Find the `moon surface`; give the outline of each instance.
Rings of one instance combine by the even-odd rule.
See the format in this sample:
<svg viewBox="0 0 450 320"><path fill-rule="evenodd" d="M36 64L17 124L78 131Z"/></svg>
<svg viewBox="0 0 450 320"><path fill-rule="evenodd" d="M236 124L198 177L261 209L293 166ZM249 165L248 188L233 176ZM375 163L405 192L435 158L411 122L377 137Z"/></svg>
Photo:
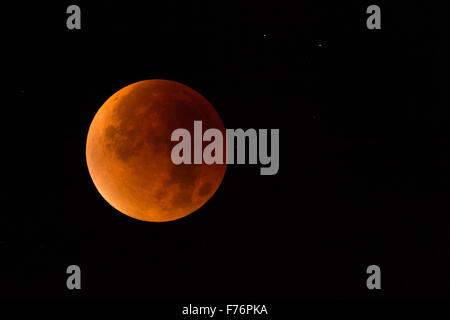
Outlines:
<svg viewBox="0 0 450 320"><path fill-rule="evenodd" d="M187 216L201 207L212 197L222 182L226 169L226 164L186 164L174 165L171 159L171 150L179 141L171 141L171 133L178 128L185 128L191 133L192 155L194 137L193 130L194 120L202 120L203 131L212 128L220 129L225 138L225 129L221 119L213 107L204 97L194 90L180 83L167 80L147 80L132 84L118 91L103 104L96 114L88 131L86 147L86 159L89 172L96 188L106 201L120 212L139 220L158 222L171 221Z"/></svg>

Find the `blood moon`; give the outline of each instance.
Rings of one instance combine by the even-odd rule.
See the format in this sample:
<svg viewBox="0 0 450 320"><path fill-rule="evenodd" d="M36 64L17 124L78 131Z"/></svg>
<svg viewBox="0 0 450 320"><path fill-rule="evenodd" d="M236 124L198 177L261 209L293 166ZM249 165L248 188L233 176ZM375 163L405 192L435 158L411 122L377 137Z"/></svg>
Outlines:
<svg viewBox="0 0 450 320"><path fill-rule="evenodd" d="M219 129L225 136L225 129L221 119L213 107L204 97L194 90L180 83L167 80L147 80L132 84L118 91L103 104L96 114L89 128L86 146L86 157L88 169L95 186L104 199L115 208L126 215L140 220L159 222L175 220L186 216L203 206L215 193L222 181L226 170L226 164L208 164L176 165L171 161L171 149L177 142L171 142L171 133L178 128L191 129L195 120L201 120L204 129L213 128Z"/></svg>

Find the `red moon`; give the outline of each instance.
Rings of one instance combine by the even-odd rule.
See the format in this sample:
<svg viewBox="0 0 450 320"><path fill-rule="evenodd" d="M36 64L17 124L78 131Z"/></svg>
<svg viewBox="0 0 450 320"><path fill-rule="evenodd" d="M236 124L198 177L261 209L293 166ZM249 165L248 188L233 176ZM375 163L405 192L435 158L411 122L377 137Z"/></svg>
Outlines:
<svg viewBox="0 0 450 320"><path fill-rule="evenodd" d="M180 83L167 80L147 80L132 84L116 92L101 106L91 123L87 136L86 151L86 159L89 172L94 184L99 192L107 202L119 211L133 218L145 221L161 222L179 219L188 215L200 208L210 199L217 190L223 179L226 169L226 164L186 164L174 165L171 159L171 149L179 142L171 140L171 133L178 128L184 128L190 131L193 138L193 125L195 120L202 120L203 131L212 128L219 129L225 137L225 130L222 120L213 107L204 97L194 90Z"/></svg>

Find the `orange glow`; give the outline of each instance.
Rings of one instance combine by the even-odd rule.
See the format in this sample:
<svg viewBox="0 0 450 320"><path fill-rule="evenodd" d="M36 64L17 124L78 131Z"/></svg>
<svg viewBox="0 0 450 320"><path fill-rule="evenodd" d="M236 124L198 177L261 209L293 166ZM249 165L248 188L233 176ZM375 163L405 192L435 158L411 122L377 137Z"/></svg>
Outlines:
<svg viewBox="0 0 450 320"><path fill-rule="evenodd" d="M86 147L86 159L90 175L96 187L105 200L115 208L126 215L140 220L159 222L175 220L190 214L205 204L217 190L225 174L227 164L199 165L174 165L171 160L171 148L177 143L170 140L172 131L178 128L185 128L191 131L194 120L202 120L204 129L217 128L225 134L225 128L219 116L209 102L194 90L177 82L165 80L148 80L132 84L118 91L107 100L98 111L89 128Z"/></svg>

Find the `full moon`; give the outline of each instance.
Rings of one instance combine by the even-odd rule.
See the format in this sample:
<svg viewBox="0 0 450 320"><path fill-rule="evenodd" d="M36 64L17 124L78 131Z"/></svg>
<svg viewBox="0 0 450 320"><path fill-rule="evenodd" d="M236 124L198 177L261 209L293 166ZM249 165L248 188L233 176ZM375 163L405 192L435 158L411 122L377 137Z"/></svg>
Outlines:
<svg viewBox="0 0 450 320"><path fill-rule="evenodd" d="M188 215L200 208L210 199L220 186L226 170L226 164L186 164L174 165L171 159L171 149L177 142L171 140L171 133L178 128L184 128L190 131L192 137L194 120L202 120L203 131L212 128L219 129L225 137L225 129L221 119L211 104L200 94L187 86L177 82L166 80L146 80L129 85L113 94L101 107L94 117L88 131L86 147L86 159L89 172L95 186L104 199L117 210L133 218L145 221L161 222L179 219Z"/></svg>

